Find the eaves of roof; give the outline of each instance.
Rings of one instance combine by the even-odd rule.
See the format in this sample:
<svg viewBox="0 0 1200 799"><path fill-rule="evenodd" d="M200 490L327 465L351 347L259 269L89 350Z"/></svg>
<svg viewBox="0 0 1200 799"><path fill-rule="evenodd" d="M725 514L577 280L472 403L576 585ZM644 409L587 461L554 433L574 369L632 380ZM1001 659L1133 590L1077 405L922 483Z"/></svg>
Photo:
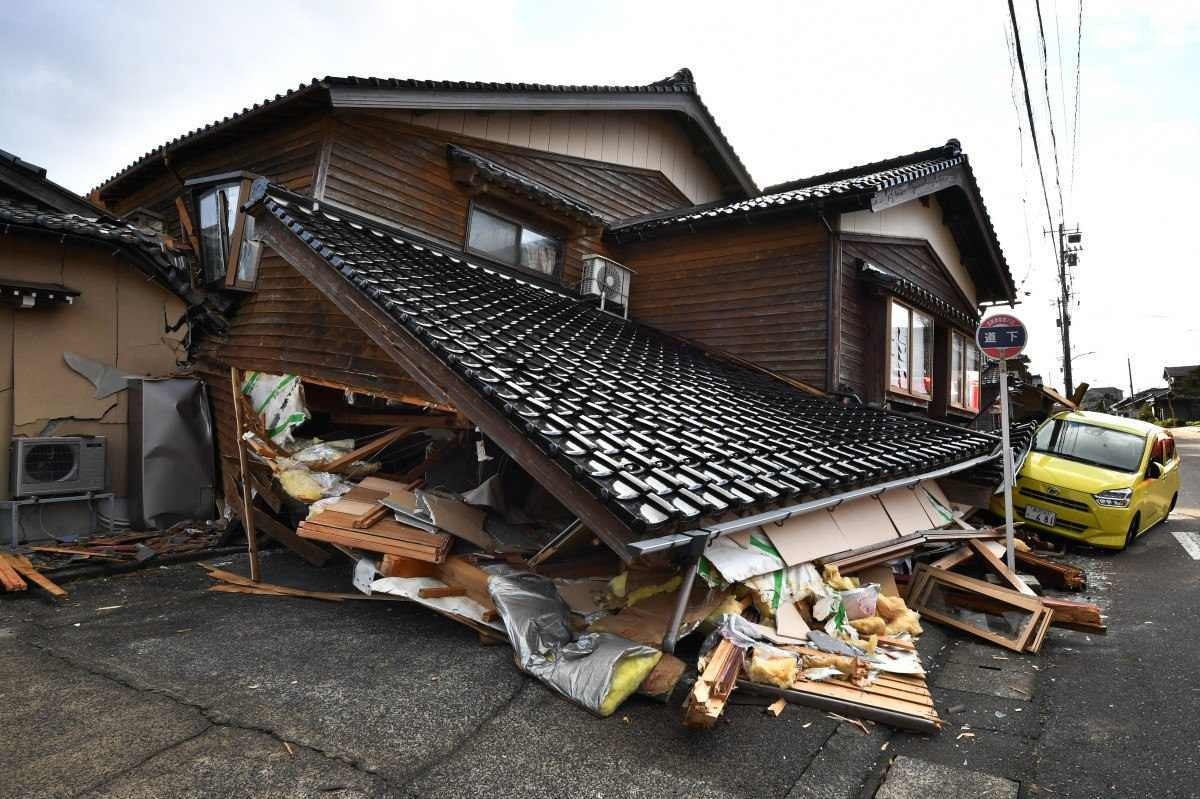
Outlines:
<svg viewBox="0 0 1200 799"><path fill-rule="evenodd" d="M859 273L862 280L886 290L912 303L918 307L954 321L967 328L974 328L978 323L981 316L978 312L968 313L958 306L945 300L934 293L903 277L895 274L873 263L865 261L860 264Z"/></svg>
<svg viewBox="0 0 1200 799"><path fill-rule="evenodd" d="M699 96L691 70L683 68L667 78L644 85L575 85L427 80L349 76L316 78L293 89L168 141L146 153L94 189L92 194L106 192L145 166L213 134L226 130L251 118L283 110L304 99L324 107L403 107L468 109L539 108L544 110L609 107L622 104L634 108L679 111L691 119L711 142L730 176L745 195L758 194L758 189L742 161Z"/></svg>
<svg viewBox="0 0 1200 799"><path fill-rule="evenodd" d="M543 205L565 213L589 224L602 225L604 220L595 210L540 182L502 165L482 155L450 143L447 147L447 157L452 161L468 165L477 170L483 179L494 183Z"/></svg>

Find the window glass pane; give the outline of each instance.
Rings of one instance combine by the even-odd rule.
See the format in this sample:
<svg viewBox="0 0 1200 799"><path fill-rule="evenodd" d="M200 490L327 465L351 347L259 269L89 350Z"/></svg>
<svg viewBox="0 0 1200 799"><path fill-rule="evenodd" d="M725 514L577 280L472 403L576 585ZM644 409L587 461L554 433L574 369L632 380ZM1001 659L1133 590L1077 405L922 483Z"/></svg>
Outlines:
<svg viewBox="0 0 1200 799"><path fill-rule="evenodd" d="M517 225L476 209L472 209L470 223L469 248L502 262L514 265L518 265L518 244L520 229Z"/></svg>
<svg viewBox="0 0 1200 799"><path fill-rule="evenodd" d="M966 375L965 379L966 397L966 407L977 412L980 408L980 371L981 354L975 343L963 339L966 352Z"/></svg>
<svg viewBox="0 0 1200 799"><path fill-rule="evenodd" d="M221 225L221 212L218 191L212 190L200 196L199 203L200 223L200 239L202 258L206 278L209 282L225 275L225 255Z"/></svg>
<svg viewBox="0 0 1200 799"><path fill-rule="evenodd" d="M253 284L255 280L258 262L258 253L261 245L255 235L255 218L249 215L245 215L243 226L243 232L235 279L238 284Z"/></svg>
<svg viewBox="0 0 1200 799"><path fill-rule="evenodd" d="M934 322L932 318L917 311L912 311L912 342L911 375L912 381L911 392L928 397L932 394L932 373Z"/></svg>
<svg viewBox="0 0 1200 799"><path fill-rule="evenodd" d="M955 405L964 405L963 393L964 349L964 338L955 332L952 336L952 349L950 375L950 402Z"/></svg>
<svg viewBox="0 0 1200 799"><path fill-rule="evenodd" d="M558 253L557 240L524 228L521 232L520 255L520 265L531 270L547 274L554 274Z"/></svg>
<svg viewBox="0 0 1200 799"><path fill-rule="evenodd" d="M898 390L908 391L910 387L908 366L909 352L910 317L908 308L893 301L891 308L891 363L890 386Z"/></svg>
<svg viewBox="0 0 1200 799"><path fill-rule="evenodd" d="M223 195L226 215L226 226L224 231L227 241L234 231L235 227L238 210L238 199L240 191L240 187L236 184L221 187L218 191Z"/></svg>

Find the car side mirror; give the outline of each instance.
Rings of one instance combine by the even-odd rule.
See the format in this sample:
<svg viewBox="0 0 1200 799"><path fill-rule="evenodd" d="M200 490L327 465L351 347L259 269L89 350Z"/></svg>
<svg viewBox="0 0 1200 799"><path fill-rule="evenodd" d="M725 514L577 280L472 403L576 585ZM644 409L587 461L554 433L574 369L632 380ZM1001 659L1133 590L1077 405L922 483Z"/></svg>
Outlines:
<svg viewBox="0 0 1200 799"><path fill-rule="evenodd" d="M1146 479L1159 479L1162 475L1162 466L1157 462L1152 461L1147 466L1145 475Z"/></svg>

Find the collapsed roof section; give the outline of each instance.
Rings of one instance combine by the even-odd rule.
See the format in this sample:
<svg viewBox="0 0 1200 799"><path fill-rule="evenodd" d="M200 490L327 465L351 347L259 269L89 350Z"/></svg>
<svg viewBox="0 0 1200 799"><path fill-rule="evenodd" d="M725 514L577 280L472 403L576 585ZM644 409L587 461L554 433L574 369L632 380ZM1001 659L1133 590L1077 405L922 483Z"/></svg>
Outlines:
<svg viewBox="0 0 1200 799"><path fill-rule="evenodd" d="M629 543L642 537L698 528L717 520L792 505L979 459L997 446L993 436L806 393L777 378L716 357L647 326L615 317L564 291L520 279L465 256L441 251L408 235L321 205L261 180L255 183L249 207L266 242L320 289L435 397L454 405L618 553L630 557Z"/></svg>
<svg viewBox="0 0 1200 799"><path fill-rule="evenodd" d="M610 225L609 234L615 241L632 241L685 230L783 213L868 210L877 211L930 194L939 194L951 228L965 256L988 263L987 271L977 269L981 300L1015 301L1016 289L970 164L958 141L952 138L944 145L910 154L768 187L760 195L733 202L718 202L626 220Z"/></svg>

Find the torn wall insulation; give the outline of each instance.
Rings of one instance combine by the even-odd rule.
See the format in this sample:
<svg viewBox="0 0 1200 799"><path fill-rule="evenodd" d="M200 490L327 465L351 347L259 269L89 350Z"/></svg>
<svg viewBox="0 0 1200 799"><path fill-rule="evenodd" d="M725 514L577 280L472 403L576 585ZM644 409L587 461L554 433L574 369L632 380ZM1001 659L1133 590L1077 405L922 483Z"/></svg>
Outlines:
<svg viewBox="0 0 1200 799"><path fill-rule="evenodd" d="M129 444L128 448L129 512L134 529L166 529L179 521L212 519L215 511L213 429L204 383L194 379L131 380L129 391Z"/></svg>
<svg viewBox="0 0 1200 799"><path fill-rule="evenodd" d="M254 412L261 416L268 434L274 443L290 451L294 442L292 430L309 419L309 415L303 399L301 380L296 374L273 375L255 371L247 372L242 387L242 393L249 398Z"/></svg>

